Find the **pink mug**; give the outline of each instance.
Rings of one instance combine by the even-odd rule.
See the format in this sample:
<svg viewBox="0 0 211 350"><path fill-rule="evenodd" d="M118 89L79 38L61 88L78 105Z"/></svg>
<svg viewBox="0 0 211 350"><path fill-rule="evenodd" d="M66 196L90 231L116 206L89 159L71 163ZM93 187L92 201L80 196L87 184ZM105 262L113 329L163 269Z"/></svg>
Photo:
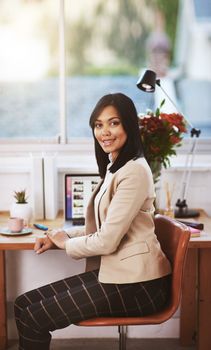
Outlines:
<svg viewBox="0 0 211 350"><path fill-rule="evenodd" d="M17 217L10 217L8 221L8 227L11 232L16 233L21 232L24 227L24 219Z"/></svg>

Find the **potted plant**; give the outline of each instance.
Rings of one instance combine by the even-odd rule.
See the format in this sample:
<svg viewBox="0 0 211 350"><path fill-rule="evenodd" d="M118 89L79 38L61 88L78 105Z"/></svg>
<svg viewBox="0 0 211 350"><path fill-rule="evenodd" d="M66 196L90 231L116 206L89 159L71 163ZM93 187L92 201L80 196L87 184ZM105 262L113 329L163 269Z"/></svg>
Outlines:
<svg viewBox="0 0 211 350"><path fill-rule="evenodd" d="M26 204L27 202L26 190L25 189L21 191L14 191L14 198L16 199L16 203L22 204Z"/></svg>
<svg viewBox="0 0 211 350"><path fill-rule="evenodd" d="M29 224L32 217L32 209L29 204L27 200L28 198L26 194L26 190L24 189L25 190L15 191L14 192L13 196L15 199L15 203L13 203L10 212L10 216L13 217L19 217L24 219L24 224L27 226Z"/></svg>

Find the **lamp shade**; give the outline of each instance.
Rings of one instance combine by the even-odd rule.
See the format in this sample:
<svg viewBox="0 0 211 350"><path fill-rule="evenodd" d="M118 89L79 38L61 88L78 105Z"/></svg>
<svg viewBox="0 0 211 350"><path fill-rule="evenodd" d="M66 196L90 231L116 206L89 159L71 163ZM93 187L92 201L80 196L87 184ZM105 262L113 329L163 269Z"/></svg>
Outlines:
<svg viewBox="0 0 211 350"><path fill-rule="evenodd" d="M150 70L146 70L146 71L141 79L140 77L136 84L138 88L146 92L154 92L155 90L156 78L156 74L155 72Z"/></svg>

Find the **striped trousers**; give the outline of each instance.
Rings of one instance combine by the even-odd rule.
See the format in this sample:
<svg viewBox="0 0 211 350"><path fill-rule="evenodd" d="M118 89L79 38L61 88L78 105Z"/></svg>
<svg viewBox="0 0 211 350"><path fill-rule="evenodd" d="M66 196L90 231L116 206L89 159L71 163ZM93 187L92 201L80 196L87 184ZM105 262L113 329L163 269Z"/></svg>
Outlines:
<svg viewBox="0 0 211 350"><path fill-rule="evenodd" d="M16 322L19 335L19 350L46 350L50 348L51 335L50 331L66 327L71 324L89 318L101 316L134 316L152 314L163 308L168 299L170 279L169 276L150 281L128 284L107 284L98 282L98 270L87 272L58 281L25 293L17 298L14 305Z"/></svg>

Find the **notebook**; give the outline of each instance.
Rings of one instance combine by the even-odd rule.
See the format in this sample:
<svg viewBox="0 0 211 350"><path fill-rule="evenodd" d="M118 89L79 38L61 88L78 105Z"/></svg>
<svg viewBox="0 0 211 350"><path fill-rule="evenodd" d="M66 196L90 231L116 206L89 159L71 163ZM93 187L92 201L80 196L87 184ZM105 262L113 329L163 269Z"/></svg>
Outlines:
<svg viewBox="0 0 211 350"><path fill-rule="evenodd" d="M87 205L93 191L99 182L101 177L97 174L65 174L65 184L64 189L65 187L64 193L65 192L64 196L65 202L65 219L64 228L72 226L79 226L84 225L85 221L85 217Z"/></svg>

